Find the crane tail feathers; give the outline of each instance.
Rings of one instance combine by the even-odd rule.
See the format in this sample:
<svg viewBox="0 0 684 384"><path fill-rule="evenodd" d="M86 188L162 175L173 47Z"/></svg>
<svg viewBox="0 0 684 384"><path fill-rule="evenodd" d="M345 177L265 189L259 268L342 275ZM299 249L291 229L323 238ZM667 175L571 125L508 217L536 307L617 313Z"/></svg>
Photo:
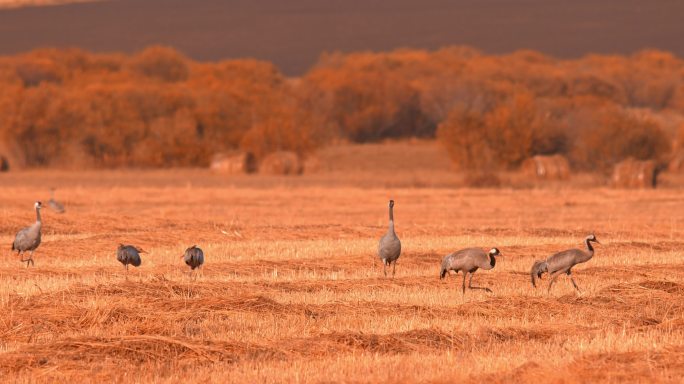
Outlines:
<svg viewBox="0 0 684 384"><path fill-rule="evenodd" d="M544 272L548 272L548 266L546 262L544 261L535 261L535 262L532 267L530 273L531 282L533 287L536 287L536 279L541 277Z"/></svg>
<svg viewBox="0 0 684 384"><path fill-rule="evenodd" d="M442 268L440 274L440 280L445 278L447 274L448 270L446 268Z"/></svg>

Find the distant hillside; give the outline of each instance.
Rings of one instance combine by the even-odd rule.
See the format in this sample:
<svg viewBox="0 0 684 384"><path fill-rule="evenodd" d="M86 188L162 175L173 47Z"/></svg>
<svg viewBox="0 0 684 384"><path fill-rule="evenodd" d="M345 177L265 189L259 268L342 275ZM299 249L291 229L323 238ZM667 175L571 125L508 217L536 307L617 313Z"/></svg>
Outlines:
<svg viewBox="0 0 684 384"><path fill-rule="evenodd" d="M589 53L630 53L647 47L671 51L684 57L684 41L681 37L681 17L684 13L684 2L677 0L574 0L396 0L390 1L342 0L119 0L65 5L56 7L32 7L0 11L0 54L9 54L47 46L75 46L94 51L135 51L152 44L168 44L197 60L214 60L227 58L252 57L273 62L287 74L301 74L325 51L391 50L400 46L431 49L449 45L471 45L490 53L503 53L526 48L561 57L574 57Z"/></svg>

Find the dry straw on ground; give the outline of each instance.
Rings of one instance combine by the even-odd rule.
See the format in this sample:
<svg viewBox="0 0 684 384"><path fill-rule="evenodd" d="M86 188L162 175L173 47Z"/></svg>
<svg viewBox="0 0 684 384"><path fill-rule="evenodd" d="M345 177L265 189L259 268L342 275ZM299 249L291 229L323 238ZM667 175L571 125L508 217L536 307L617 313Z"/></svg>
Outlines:
<svg viewBox="0 0 684 384"><path fill-rule="evenodd" d="M68 208L65 215L44 211L44 242L35 254L36 266L26 269L7 248L0 266L0 376L10 381L277 382L639 382L678 382L684 374L684 214L680 190L667 189L632 192L602 188L511 190L416 187L413 170L397 169L386 179L374 173L338 173L285 178L260 177L232 178L206 170L77 173L36 171L3 174L0 201L0 243L9 244L15 231L33 220L32 201L46 197L42 185L54 185ZM560 277L551 294L531 286L528 273L532 262L562 249L581 246L581 239L593 230L601 242L594 259L572 270L583 293L577 296L566 276ZM499 247L504 257L494 270L476 272L473 284L490 288L495 292L468 291L464 297L459 293L460 277L439 280L439 262L444 254L465 246ZM375 256L377 240L386 229L386 199L394 197L396 226L403 248L395 279L385 279ZM127 281L114 253L119 242L133 243L147 250L141 267L131 271ZM203 273L191 275L179 256L191 244L199 244L207 255ZM432 186L441 175L426 172L419 184Z"/></svg>

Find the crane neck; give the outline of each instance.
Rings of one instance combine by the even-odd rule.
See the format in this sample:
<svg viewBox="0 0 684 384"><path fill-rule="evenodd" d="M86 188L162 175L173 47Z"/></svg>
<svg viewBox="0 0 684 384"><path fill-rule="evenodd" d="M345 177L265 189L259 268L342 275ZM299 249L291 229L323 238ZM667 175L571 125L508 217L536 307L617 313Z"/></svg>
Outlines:
<svg viewBox="0 0 684 384"><path fill-rule="evenodd" d="M38 223L42 223L41 217L40 210L39 208L36 208L36 222Z"/></svg>
<svg viewBox="0 0 684 384"><path fill-rule="evenodd" d="M388 233L394 234L395 232L395 230L394 221L392 220L389 221L388 229Z"/></svg>
<svg viewBox="0 0 684 384"><path fill-rule="evenodd" d="M393 214L393 209L390 205L389 212L389 218L388 229L388 233L393 234L395 234Z"/></svg>
<svg viewBox="0 0 684 384"><path fill-rule="evenodd" d="M592 257L594 253L594 249L589 239L585 239L586 246L588 251L588 254L590 258Z"/></svg>
<svg viewBox="0 0 684 384"><path fill-rule="evenodd" d="M494 255L490 254L488 254L488 255L490 259L490 264L491 268L494 268L496 263L496 259Z"/></svg>

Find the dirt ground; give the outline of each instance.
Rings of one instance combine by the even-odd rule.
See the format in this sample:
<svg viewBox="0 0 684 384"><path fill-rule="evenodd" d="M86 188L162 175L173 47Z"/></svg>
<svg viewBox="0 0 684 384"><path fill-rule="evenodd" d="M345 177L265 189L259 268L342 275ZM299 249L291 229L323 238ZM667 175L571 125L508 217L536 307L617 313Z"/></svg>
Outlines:
<svg viewBox="0 0 684 384"><path fill-rule="evenodd" d="M0 260L0 376L19 382L47 381L246 382L619 382L681 382L684 370L684 195L680 189L625 191L597 188L465 189L439 185L440 175L397 171L392 176L328 169L326 174L290 178L258 176L230 177L201 170L76 172L29 171L0 175L0 241L5 247ZM582 239L593 231L601 242L592 261L576 267L573 274L582 291L576 294L568 278L560 277L550 294L546 294L547 277L533 290L528 273L533 262L565 248L582 247ZM440 259L449 252L470 246L498 247L504 256L491 271L477 271L473 283L493 290L459 292L460 278L439 279ZM35 254L35 267L26 268L9 249L15 232L34 221L33 200L48 200L50 186L57 187L56 197L67 206L64 215L43 208L43 242ZM396 228L403 247L395 278L385 278L376 255L377 241L387 228L387 199L395 199ZM141 267L126 273L114 256L119 243L135 244L146 250ZM207 254L203 272L191 275L179 256L194 243Z"/></svg>

